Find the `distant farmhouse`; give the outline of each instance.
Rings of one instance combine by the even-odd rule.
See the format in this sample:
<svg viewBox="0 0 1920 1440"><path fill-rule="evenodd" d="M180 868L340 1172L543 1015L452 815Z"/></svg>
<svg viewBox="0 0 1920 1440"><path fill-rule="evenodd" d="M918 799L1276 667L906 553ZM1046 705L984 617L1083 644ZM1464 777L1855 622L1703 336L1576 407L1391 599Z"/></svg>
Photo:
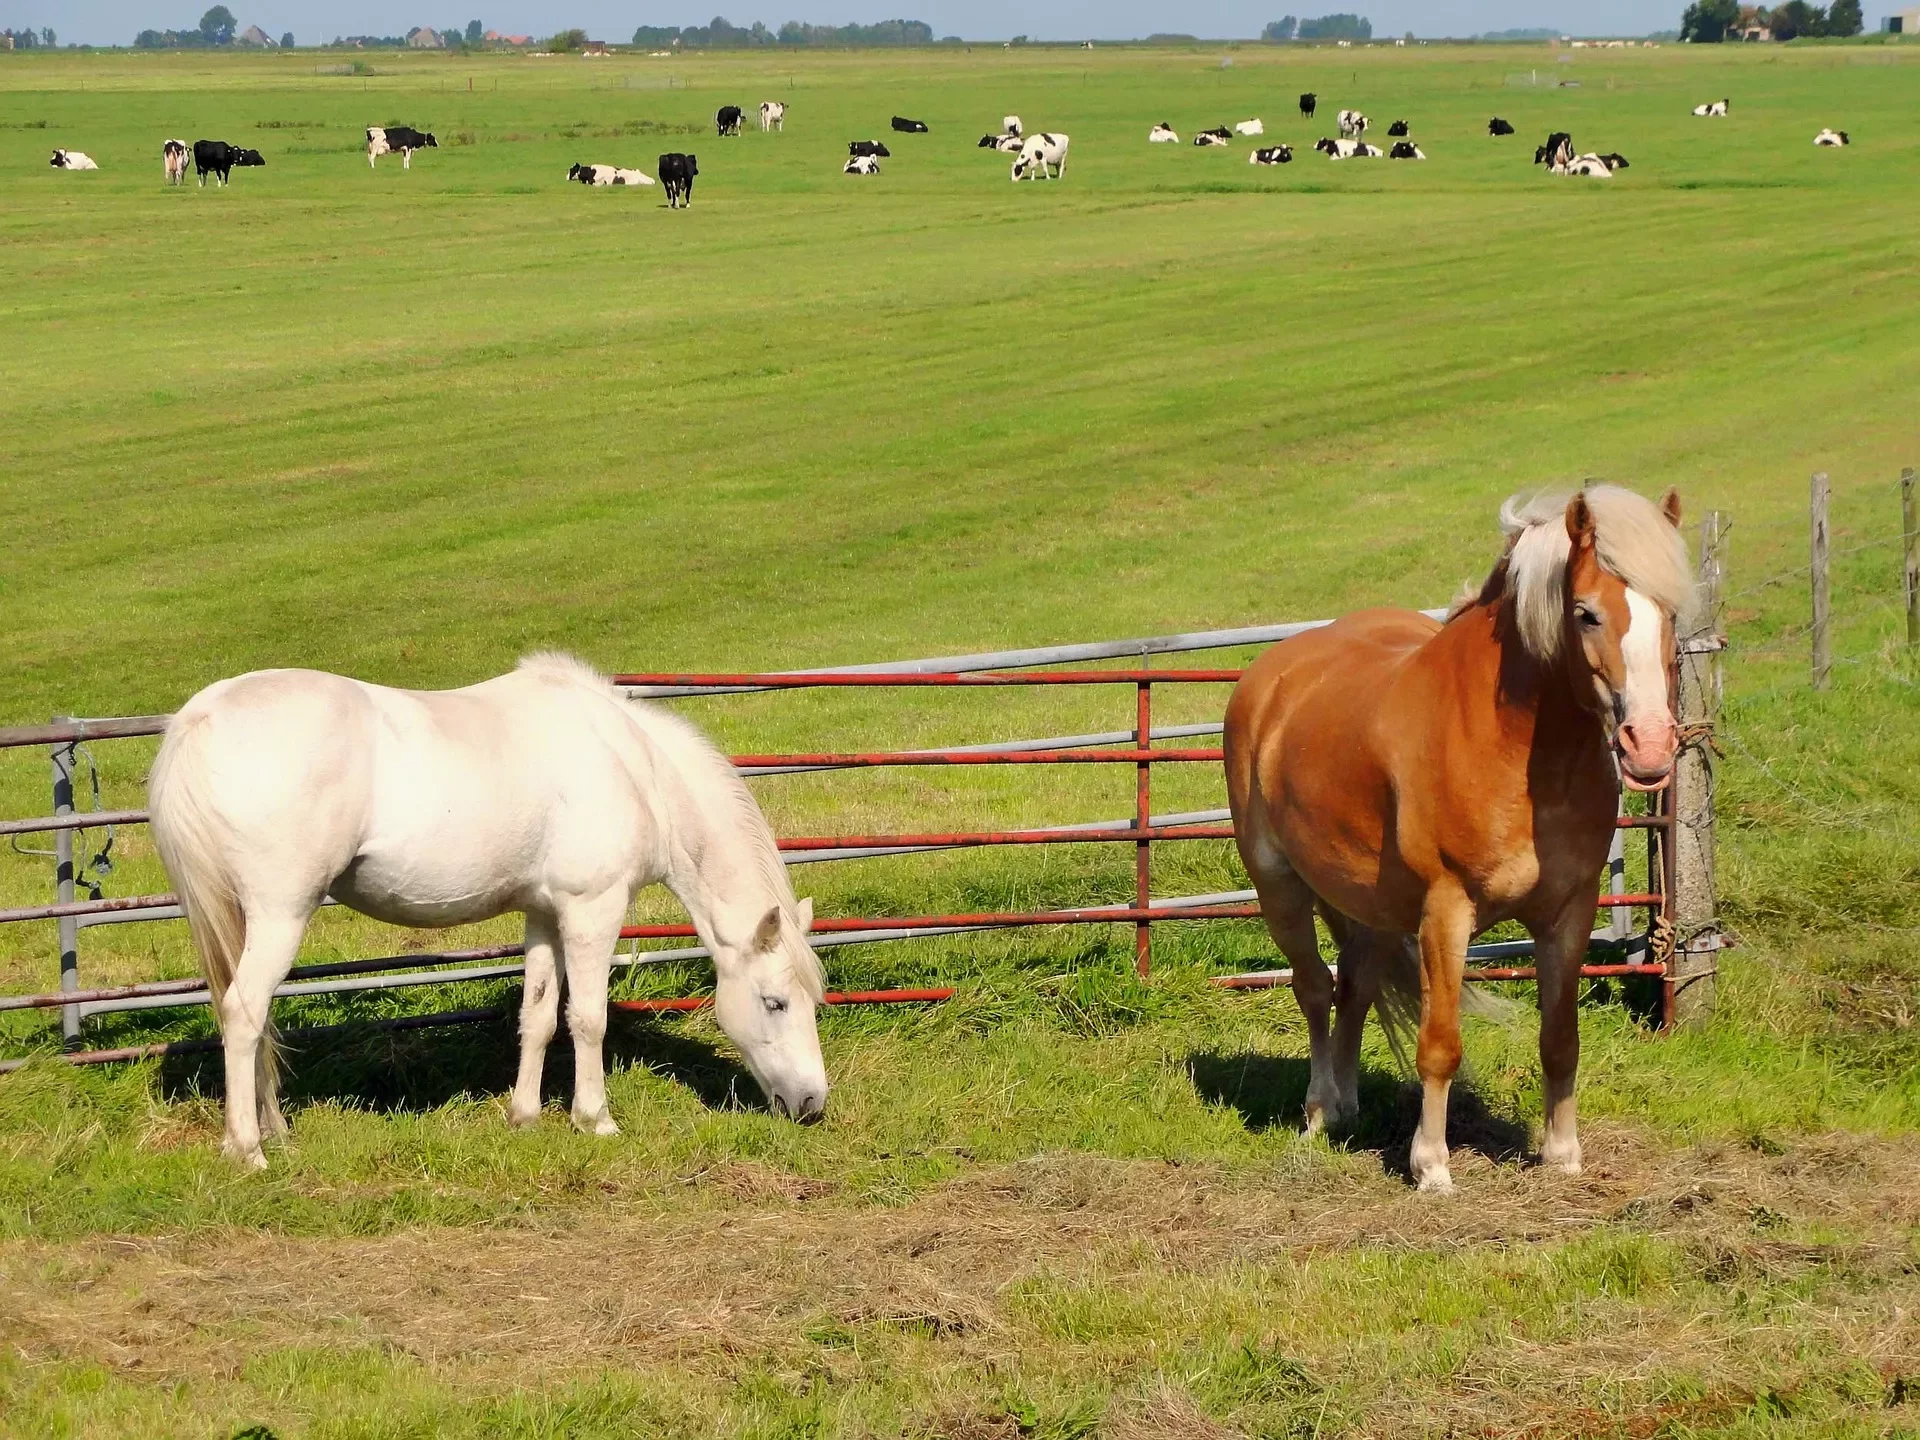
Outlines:
<svg viewBox="0 0 1920 1440"><path fill-rule="evenodd" d="M1882 33L1897 34L1920 34L1920 7L1911 7L1904 10L1897 11L1885 17L1882 22Z"/></svg>
<svg viewBox="0 0 1920 1440"><path fill-rule="evenodd" d="M431 49L445 48L445 42L439 33L429 27L419 27L408 32L406 42L410 48Z"/></svg>
<svg viewBox="0 0 1920 1440"><path fill-rule="evenodd" d="M233 42L236 46L259 48L274 48L278 44L257 25L249 25L234 36Z"/></svg>

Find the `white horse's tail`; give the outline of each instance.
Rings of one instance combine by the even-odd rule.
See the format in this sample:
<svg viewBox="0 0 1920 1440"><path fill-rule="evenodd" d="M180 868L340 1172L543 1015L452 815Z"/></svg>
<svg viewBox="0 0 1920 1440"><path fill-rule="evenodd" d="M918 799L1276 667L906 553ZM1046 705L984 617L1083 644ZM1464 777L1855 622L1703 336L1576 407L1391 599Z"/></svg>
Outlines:
<svg viewBox="0 0 1920 1440"><path fill-rule="evenodd" d="M185 912L217 1015L244 948L246 925L234 878L217 838L221 824L210 808L208 753L212 742L202 714L171 720L149 779L150 829L156 847Z"/></svg>

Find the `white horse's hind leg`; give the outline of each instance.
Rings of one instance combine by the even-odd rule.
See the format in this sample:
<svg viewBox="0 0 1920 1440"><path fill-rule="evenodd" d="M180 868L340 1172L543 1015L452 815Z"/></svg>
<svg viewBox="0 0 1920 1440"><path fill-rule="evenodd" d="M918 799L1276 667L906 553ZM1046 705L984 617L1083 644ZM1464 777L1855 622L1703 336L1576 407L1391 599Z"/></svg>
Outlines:
<svg viewBox="0 0 1920 1440"><path fill-rule="evenodd" d="M608 1014L608 983L613 949L630 899L623 888L596 897L574 901L560 908L558 920L568 988L567 1016L575 1053L575 1091L571 1114L576 1127L601 1135L618 1134L618 1127L610 1115L606 1098L602 1049Z"/></svg>
<svg viewBox="0 0 1920 1440"><path fill-rule="evenodd" d="M223 1150L230 1158L256 1169L267 1163L260 1147L263 1115L284 1130L270 1074L270 1063L263 1051L273 993L291 969L308 916L263 916L249 913L245 948L232 981L218 1006L224 1053L226 1089L226 1131Z"/></svg>
<svg viewBox="0 0 1920 1440"><path fill-rule="evenodd" d="M560 989L555 956L557 934L552 919L531 913L526 916L525 947L525 973L520 1027L521 1047L519 1069L509 1111L510 1124L527 1127L537 1123L541 1109L541 1086L546 1052L556 1030Z"/></svg>

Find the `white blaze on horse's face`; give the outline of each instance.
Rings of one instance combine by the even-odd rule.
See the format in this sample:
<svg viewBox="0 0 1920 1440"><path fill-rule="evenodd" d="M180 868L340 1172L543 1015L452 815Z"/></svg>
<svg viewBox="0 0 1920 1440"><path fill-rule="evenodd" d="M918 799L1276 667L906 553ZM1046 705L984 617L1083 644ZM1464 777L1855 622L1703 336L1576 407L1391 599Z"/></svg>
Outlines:
<svg viewBox="0 0 1920 1440"><path fill-rule="evenodd" d="M739 1051L774 1111L802 1120L818 1119L824 1112L828 1088L816 1024L815 997L799 978L792 947L809 948L805 934L813 919L810 899L799 903L798 924L776 907L768 910L743 944L717 943L713 949L716 975L715 1018Z"/></svg>
<svg viewBox="0 0 1920 1440"><path fill-rule="evenodd" d="M1677 729L1671 707L1671 658L1674 652L1672 619L1660 606L1589 561L1587 566L1575 565L1569 576L1575 580L1572 616L1592 678L1598 709L1612 723L1614 747L1619 757L1623 779L1631 789L1662 789L1669 779L1677 748Z"/></svg>

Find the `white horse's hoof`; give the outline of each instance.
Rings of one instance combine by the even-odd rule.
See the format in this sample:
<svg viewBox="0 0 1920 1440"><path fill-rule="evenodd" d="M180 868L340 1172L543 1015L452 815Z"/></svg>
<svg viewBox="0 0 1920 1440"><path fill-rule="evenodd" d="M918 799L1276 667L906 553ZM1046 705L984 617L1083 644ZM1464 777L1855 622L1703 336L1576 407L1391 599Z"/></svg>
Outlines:
<svg viewBox="0 0 1920 1440"><path fill-rule="evenodd" d="M222 1154L229 1160L244 1169L259 1171L267 1169L267 1160L258 1144L247 1150L235 1145L229 1140L222 1144Z"/></svg>
<svg viewBox="0 0 1920 1440"><path fill-rule="evenodd" d="M604 1137L616 1136L620 1133L619 1127L609 1113L603 1110L596 1116L583 1116L577 1113L573 1115L574 1124L581 1131Z"/></svg>
<svg viewBox="0 0 1920 1440"><path fill-rule="evenodd" d="M529 1107L523 1106L516 1101L510 1105L507 1118L511 1129L529 1129L537 1126L541 1117L541 1109L537 1104Z"/></svg>
<svg viewBox="0 0 1920 1440"><path fill-rule="evenodd" d="M1417 1187L1420 1193L1439 1195L1450 1195L1454 1193L1454 1185L1445 1166L1429 1171L1419 1177Z"/></svg>

